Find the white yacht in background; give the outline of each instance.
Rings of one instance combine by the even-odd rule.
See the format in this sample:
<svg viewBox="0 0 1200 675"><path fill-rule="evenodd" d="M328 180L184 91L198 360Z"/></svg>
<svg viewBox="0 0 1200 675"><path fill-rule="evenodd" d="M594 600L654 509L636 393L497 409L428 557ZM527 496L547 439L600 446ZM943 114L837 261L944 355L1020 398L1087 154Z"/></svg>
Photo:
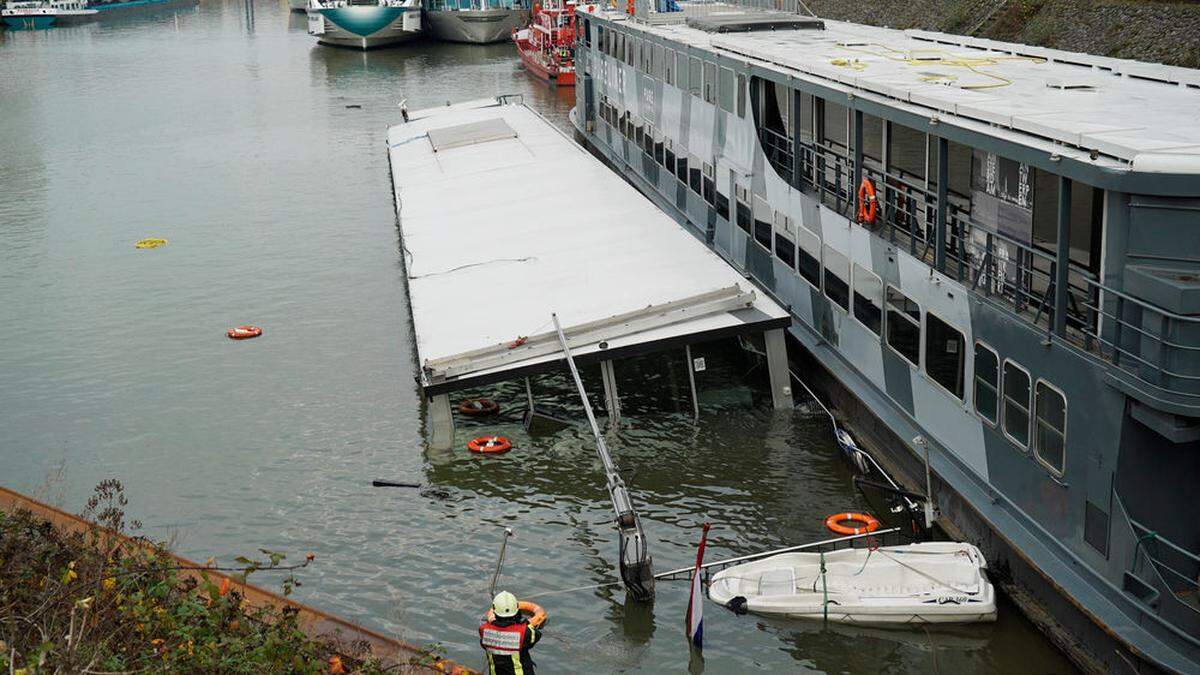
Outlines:
<svg viewBox="0 0 1200 675"><path fill-rule="evenodd" d="M500 42L510 40L514 29L524 27L530 19L530 0L424 0L424 8L430 30L438 40L478 44Z"/></svg>
<svg viewBox="0 0 1200 675"><path fill-rule="evenodd" d="M307 9L309 34L315 36L320 44L365 49L401 43L419 35L421 31L421 13L420 0L310 0Z"/></svg>

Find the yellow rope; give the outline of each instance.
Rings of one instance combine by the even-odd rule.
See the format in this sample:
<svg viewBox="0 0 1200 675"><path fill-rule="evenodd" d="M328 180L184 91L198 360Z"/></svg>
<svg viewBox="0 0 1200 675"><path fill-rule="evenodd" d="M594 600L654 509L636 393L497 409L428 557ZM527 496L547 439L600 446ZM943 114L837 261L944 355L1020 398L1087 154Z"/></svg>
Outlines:
<svg viewBox="0 0 1200 675"><path fill-rule="evenodd" d="M1013 81L1000 75L981 70L981 67L998 65L1001 61L1022 60L1041 64L1047 61L1043 58L1024 56L962 56L938 49L912 50L901 50L877 43L871 43L863 47L838 44L840 48L911 65L923 66L934 65L965 68L971 72L994 81L989 83L960 85L960 88L969 90L995 88L1012 85ZM832 65L850 68L859 71L866 69L868 64L858 59L835 58L830 61ZM920 77L921 81L930 82L957 82L957 76L946 74L931 74Z"/></svg>

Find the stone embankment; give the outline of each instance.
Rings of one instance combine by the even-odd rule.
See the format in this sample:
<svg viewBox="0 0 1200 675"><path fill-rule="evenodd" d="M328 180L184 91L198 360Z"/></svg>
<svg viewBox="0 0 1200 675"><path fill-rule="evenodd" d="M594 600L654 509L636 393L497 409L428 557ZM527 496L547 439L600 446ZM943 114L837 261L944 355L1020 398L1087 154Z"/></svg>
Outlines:
<svg viewBox="0 0 1200 675"><path fill-rule="evenodd" d="M805 0L812 11L825 18L901 28L918 28L964 34L1108 56L1200 68L1200 2L1163 2L1143 0Z"/></svg>

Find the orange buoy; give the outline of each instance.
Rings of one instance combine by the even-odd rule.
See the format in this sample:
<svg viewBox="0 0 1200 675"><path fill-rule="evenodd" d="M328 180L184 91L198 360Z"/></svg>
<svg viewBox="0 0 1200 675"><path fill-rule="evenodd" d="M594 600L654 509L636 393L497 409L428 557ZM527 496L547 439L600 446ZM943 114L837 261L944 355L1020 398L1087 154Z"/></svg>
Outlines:
<svg viewBox="0 0 1200 675"><path fill-rule="evenodd" d="M834 533L846 535L854 535L872 532L880 528L880 522L871 515L849 512L829 515L825 521L826 527ZM855 526L846 525L842 523L855 523Z"/></svg>
<svg viewBox="0 0 1200 675"><path fill-rule="evenodd" d="M227 336L232 339L239 340L253 338L261 336L263 332L261 328L251 325L240 325L227 331Z"/></svg>
<svg viewBox="0 0 1200 675"><path fill-rule="evenodd" d="M492 415L498 413L500 409L499 405L495 402L486 398L474 398L472 399L465 399L458 404L458 411L462 414L470 416L477 416Z"/></svg>
<svg viewBox="0 0 1200 675"><path fill-rule="evenodd" d="M527 616L528 624L534 628L540 628L545 622L547 618L547 612L539 605L535 603L527 601L520 601L518 604L518 612ZM487 613L487 617L488 621L495 621L494 611L490 608Z"/></svg>
<svg viewBox="0 0 1200 675"><path fill-rule="evenodd" d="M467 444L467 448L472 452L482 454L500 454L508 451L513 447L507 438L499 436L492 436L488 437L479 437L472 440Z"/></svg>
<svg viewBox="0 0 1200 675"><path fill-rule="evenodd" d="M864 176L857 191L858 205L858 210L857 214L859 222L870 225L875 223L877 217L878 205L874 184L869 178Z"/></svg>

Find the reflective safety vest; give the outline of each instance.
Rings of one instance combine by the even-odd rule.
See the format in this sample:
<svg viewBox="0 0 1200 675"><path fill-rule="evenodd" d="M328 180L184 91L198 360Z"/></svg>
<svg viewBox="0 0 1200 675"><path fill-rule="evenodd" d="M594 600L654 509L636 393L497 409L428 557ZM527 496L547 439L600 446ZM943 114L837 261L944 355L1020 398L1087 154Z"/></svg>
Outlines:
<svg viewBox="0 0 1200 675"><path fill-rule="evenodd" d="M481 647L490 654L503 655L519 654L524 646L527 625L523 623L516 623L505 626L498 626L488 622L480 625L479 630Z"/></svg>

